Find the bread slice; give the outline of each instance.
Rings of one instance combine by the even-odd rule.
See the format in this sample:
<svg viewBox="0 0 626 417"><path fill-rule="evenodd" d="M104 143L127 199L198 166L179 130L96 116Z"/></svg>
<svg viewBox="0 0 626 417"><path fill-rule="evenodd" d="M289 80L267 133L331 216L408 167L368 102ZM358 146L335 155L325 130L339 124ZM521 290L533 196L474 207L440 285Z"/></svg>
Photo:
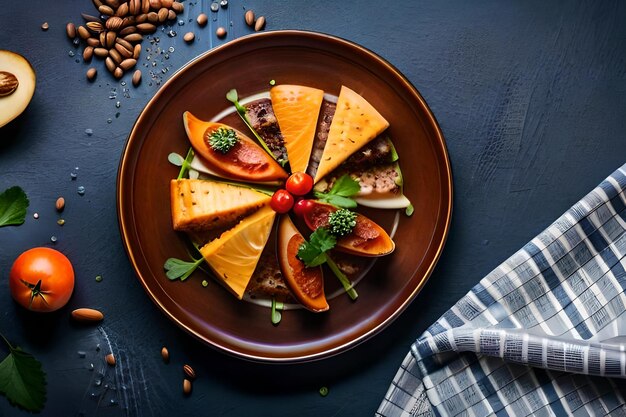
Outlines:
<svg viewBox="0 0 626 417"><path fill-rule="evenodd" d="M358 94L346 86L342 86L324 150L315 177L315 182L317 182L336 168L352 154L383 132L390 125L387 121L374 107Z"/></svg>
<svg viewBox="0 0 626 417"><path fill-rule="evenodd" d="M276 213L268 206L264 206L253 214L245 218L234 227L221 234L221 236L200 248L200 252L211 269L226 288L234 294L237 298L241 299L251 279L270 234Z"/></svg>
<svg viewBox="0 0 626 417"><path fill-rule="evenodd" d="M318 117L324 94L324 90L298 85L277 85L270 90L272 105L286 148L289 162L292 172L306 172L314 140Z"/></svg>
<svg viewBox="0 0 626 417"><path fill-rule="evenodd" d="M194 179L182 179L178 180L171 180L171 208L173 228L178 231L187 231L194 232L212 230L232 224L241 218L248 215L262 207L269 204L271 197L250 188L237 186L218 181Z"/></svg>

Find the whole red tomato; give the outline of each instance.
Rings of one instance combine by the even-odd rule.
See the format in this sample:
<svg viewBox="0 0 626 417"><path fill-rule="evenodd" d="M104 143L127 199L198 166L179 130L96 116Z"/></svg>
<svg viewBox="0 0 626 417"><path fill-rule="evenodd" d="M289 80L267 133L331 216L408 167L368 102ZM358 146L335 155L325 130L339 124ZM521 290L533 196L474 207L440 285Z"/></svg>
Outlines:
<svg viewBox="0 0 626 417"><path fill-rule="evenodd" d="M295 204L293 208L294 213L299 217L302 217L306 215L312 209L314 205L313 201L306 199L299 199Z"/></svg>
<svg viewBox="0 0 626 417"><path fill-rule="evenodd" d="M271 208L278 213L286 213L290 211L294 204L294 199L292 195L288 191L284 189L280 189L275 192L272 197L270 204Z"/></svg>
<svg viewBox="0 0 626 417"><path fill-rule="evenodd" d="M313 187L314 183L313 178L309 175L303 172L296 172L289 176L286 182L286 188L290 193L294 195L299 196L305 195L310 192Z"/></svg>
<svg viewBox="0 0 626 417"><path fill-rule="evenodd" d="M60 252L50 248L38 247L23 252L15 261L11 269L9 277L10 292L17 303L30 310L40 312L49 312L57 310L67 304L74 288L74 270L68 258Z"/></svg>

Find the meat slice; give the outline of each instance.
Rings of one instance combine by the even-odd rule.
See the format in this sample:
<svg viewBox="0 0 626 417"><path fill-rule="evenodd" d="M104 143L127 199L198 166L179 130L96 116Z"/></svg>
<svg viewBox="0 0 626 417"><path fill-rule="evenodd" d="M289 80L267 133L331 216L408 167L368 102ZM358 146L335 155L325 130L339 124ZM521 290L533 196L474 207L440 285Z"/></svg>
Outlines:
<svg viewBox="0 0 626 417"><path fill-rule="evenodd" d="M336 104L328 101L324 100L321 105L319 118L310 159L307 172L310 176L314 178L318 168L328 136L331 124L336 108Z"/></svg>
<svg viewBox="0 0 626 417"><path fill-rule="evenodd" d="M264 98L252 102L246 105L246 113L251 125L267 145L277 160L282 166L287 160L288 156L278 122L273 110L270 98Z"/></svg>

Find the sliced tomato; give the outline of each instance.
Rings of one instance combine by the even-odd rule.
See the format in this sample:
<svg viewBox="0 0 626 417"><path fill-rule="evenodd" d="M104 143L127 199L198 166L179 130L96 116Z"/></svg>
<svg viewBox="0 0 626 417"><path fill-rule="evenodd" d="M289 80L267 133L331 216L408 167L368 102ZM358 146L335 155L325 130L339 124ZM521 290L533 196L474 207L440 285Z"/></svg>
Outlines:
<svg viewBox="0 0 626 417"><path fill-rule="evenodd" d="M357 212L356 225L350 234L337 239L336 249L343 252L350 253L355 255L373 257L383 256L391 253L395 248L395 244L384 229L367 217ZM330 214L339 209L332 205L313 201L312 207L308 211L304 213L304 219L308 227L313 231L319 227L327 227L329 224L329 218Z"/></svg>
<svg viewBox="0 0 626 417"><path fill-rule="evenodd" d="M298 231L289 216L285 215L281 217L278 228L278 250L279 262L285 281L296 298L304 307L314 312L320 312L328 310L329 306L325 297L324 290L323 272L321 266L307 268L303 262L296 257L299 247L305 242L304 238Z"/></svg>
<svg viewBox="0 0 626 417"><path fill-rule="evenodd" d="M217 171L222 172L235 179L259 181L261 182L278 180L283 181L287 179L288 175L279 164L256 143L241 132L225 124L200 120L189 112L184 112L183 117L184 125L189 139L193 148L204 160L209 166ZM210 135L220 128L233 129L237 135L238 141L228 152L224 153L212 149L208 142Z"/></svg>

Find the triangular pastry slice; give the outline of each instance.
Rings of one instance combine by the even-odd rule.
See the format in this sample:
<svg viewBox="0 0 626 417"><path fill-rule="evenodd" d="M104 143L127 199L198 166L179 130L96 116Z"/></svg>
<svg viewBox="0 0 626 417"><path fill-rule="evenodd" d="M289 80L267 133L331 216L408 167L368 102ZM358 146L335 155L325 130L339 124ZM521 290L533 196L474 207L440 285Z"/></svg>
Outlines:
<svg viewBox="0 0 626 417"><path fill-rule="evenodd" d="M273 110L282 134L292 172L306 172L313 144L318 117L324 94L323 90L297 85L277 85L270 90L270 94Z"/></svg>
<svg viewBox="0 0 626 417"><path fill-rule="evenodd" d="M253 214L245 218L233 228L226 231L221 236L202 247L200 252L211 269L227 289L240 299L242 298L245 290L253 274L270 234L276 213L268 206L264 206Z"/></svg>
<svg viewBox="0 0 626 417"><path fill-rule="evenodd" d="M315 178L315 183L335 169L352 154L383 132L390 125L387 121L374 107L358 94L346 86L342 86L338 99L335 113L332 120L328 136Z"/></svg>
<svg viewBox="0 0 626 417"><path fill-rule="evenodd" d="M231 224L240 218L250 214L261 207L269 204L271 197L248 187L242 187L217 181L194 179L183 179L177 180L173 179L170 184L172 221L174 230L181 231L207 231Z"/></svg>

